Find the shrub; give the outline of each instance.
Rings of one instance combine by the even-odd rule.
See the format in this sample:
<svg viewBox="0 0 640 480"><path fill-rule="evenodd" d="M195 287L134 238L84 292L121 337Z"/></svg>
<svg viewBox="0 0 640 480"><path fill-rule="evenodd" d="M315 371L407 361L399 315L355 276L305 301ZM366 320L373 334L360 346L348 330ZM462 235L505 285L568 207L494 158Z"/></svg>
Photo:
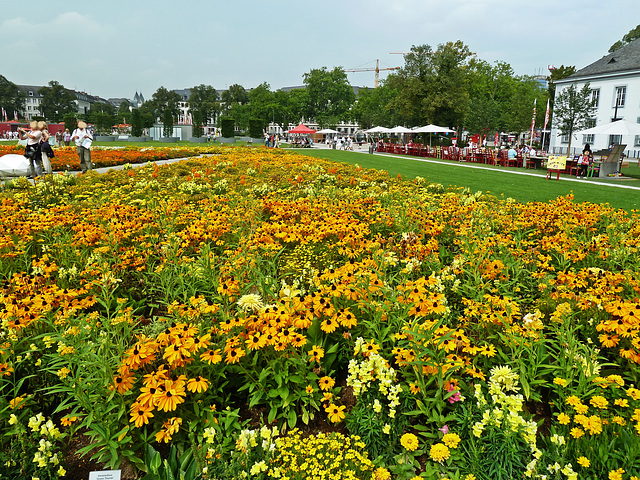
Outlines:
<svg viewBox="0 0 640 480"><path fill-rule="evenodd" d="M224 118L220 120L221 126L222 137L226 138L230 138L234 137L235 131L235 121L230 118Z"/></svg>
<svg viewBox="0 0 640 480"><path fill-rule="evenodd" d="M263 134L263 124L261 120L257 119L250 119L249 122L249 136L253 138L261 138Z"/></svg>

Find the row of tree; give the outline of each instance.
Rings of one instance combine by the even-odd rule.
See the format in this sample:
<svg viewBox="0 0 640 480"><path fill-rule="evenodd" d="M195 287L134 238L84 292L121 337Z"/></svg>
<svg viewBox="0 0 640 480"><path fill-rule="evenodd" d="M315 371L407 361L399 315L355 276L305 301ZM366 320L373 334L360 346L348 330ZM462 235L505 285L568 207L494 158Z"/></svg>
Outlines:
<svg viewBox="0 0 640 480"><path fill-rule="evenodd" d="M492 64L476 57L462 41L440 44L435 49L428 45L413 46L404 57L404 66L392 73L375 89L360 89L357 97L342 67L313 69L303 75L304 88L272 90L267 82L249 90L236 83L220 94L214 87L202 84L191 88L188 103L194 126L194 136L202 135L204 125L217 124L224 118L232 119L241 130L248 130L250 124L265 127L272 122L281 126L283 130L302 119L313 120L322 127L336 126L343 121L355 121L363 128L379 125L387 126L404 125L408 127L432 123L479 133L500 131L521 132L530 129L534 102L542 107L549 98L553 104L556 81L575 73L575 67L562 67L551 71L546 89L535 77L516 75L508 63L499 61ZM114 124L127 123L132 124L135 135L160 120L165 126L165 135L171 135L172 128L179 115L179 103L184 100L177 92L161 87L138 109L132 109L128 102L123 102L118 109L107 103L94 103L85 119L94 124L98 131L109 131ZM58 122L75 114L74 94L54 80L38 91L43 97L39 108L47 120ZM9 112L24 111L25 94L0 74L0 104ZM639 26L622 39L626 44L639 36ZM546 109L538 108L535 123L542 126ZM584 124L591 112L585 106L578 116ZM557 124L564 132L566 123L564 116ZM583 89L581 100L584 104L588 89Z"/></svg>

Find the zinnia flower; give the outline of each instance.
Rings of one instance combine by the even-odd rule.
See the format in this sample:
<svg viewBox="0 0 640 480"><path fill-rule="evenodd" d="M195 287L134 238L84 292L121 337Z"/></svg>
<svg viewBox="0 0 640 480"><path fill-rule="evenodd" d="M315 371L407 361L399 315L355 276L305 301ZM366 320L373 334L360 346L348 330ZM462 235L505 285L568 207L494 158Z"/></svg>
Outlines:
<svg viewBox="0 0 640 480"><path fill-rule="evenodd" d="M441 443L438 443L431 446L429 454L432 460L442 463L450 457L450 452L449 448L445 445Z"/></svg>
<svg viewBox="0 0 640 480"><path fill-rule="evenodd" d="M405 433L401 438L400 442L403 447L409 451L414 451L418 448L419 444L418 438L414 434L410 433Z"/></svg>

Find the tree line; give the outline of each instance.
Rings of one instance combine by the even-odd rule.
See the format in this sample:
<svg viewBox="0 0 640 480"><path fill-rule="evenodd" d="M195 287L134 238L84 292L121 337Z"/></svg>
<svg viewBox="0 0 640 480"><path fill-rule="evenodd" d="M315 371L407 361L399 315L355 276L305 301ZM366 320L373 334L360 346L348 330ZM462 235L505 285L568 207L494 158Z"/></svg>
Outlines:
<svg viewBox="0 0 640 480"><path fill-rule="evenodd" d="M532 76L516 74L508 62L498 61L492 64L479 58L461 41L443 43L434 48L427 44L414 46L404 56L404 65L381 81L378 88L361 88L357 96L342 67L312 69L303 75L303 88L280 89L274 90L265 82L250 90L236 83L220 93L213 86L202 84L191 88L189 99L183 99L177 92L161 87L138 110L124 101L118 108L108 103L94 103L85 117L99 131L109 131L112 125L129 122L134 128L134 135L160 121L165 125L166 134L170 135L173 123L178 119L180 102L187 100L196 136L201 135L205 125L220 125L221 119L230 118L242 130L246 131L251 123L265 127L272 122L284 130L301 120L314 121L322 127L334 127L343 122L357 122L362 129L378 125L390 127L400 125L410 127L432 123L460 130L484 134L497 131L520 132L528 131L531 126L534 100L538 106L535 122L539 127L544 121L546 100L550 100L553 108L555 82L576 72L574 66L556 68L546 78L548 87ZM46 119L56 122L75 115L74 94L54 80L40 90L43 97L39 108ZM0 104L9 112L24 111L24 93L0 74ZM634 38L633 31L623 38L627 42Z"/></svg>

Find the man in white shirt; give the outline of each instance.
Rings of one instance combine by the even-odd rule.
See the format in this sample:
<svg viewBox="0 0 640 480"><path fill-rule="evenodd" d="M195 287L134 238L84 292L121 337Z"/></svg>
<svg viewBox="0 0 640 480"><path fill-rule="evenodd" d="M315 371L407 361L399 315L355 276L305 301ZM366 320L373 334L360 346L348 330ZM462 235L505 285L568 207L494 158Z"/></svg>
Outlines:
<svg viewBox="0 0 640 480"><path fill-rule="evenodd" d="M77 128L72 132L71 140L76 142L77 152L80 159L80 166L83 174L92 169L90 149L93 139L92 133L87 130L87 125L84 121L80 120L77 123Z"/></svg>

